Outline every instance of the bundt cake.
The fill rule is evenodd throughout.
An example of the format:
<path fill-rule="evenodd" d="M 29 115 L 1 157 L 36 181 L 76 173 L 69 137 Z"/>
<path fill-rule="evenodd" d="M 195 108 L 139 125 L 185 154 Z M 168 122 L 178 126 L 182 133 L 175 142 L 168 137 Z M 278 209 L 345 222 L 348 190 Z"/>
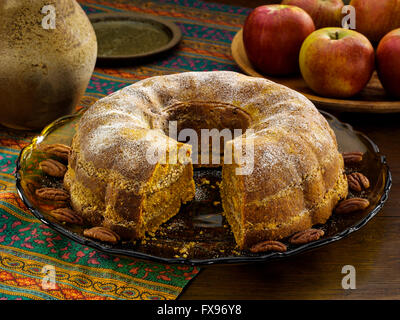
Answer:
<path fill-rule="evenodd" d="M 73 140 L 68 169 L 64 179 L 65 187 L 70 191 L 72 207 L 91 225 L 108 227 L 125 239 L 139 239 L 152 232 L 178 212 L 181 205 L 194 197 L 193 165 L 219 165 L 211 160 L 212 156 L 226 160 L 222 163 L 221 197 L 224 213 L 231 227 L 239 248 L 245 249 L 263 240 L 277 240 L 326 221 L 339 200 L 347 196 L 347 182 L 344 172 L 343 159 L 337 148 L 336 137 L 327 122 L 310 101 L 297 92 L 265 79 L 251 77 L 228 71 L 190 72 L 149 78 L 131 85 L 100 100 L 85 112 L 80 121 Z M 241 135 L 232 134 L 232 138 L 217 148 L 211 147 L 204 138 L 198 144 L 212 151 L 206 156 L 186 141 L 184 128 L 201 134 L 202 129 L 227 129 L 231 132 L 243 131 Z"/>

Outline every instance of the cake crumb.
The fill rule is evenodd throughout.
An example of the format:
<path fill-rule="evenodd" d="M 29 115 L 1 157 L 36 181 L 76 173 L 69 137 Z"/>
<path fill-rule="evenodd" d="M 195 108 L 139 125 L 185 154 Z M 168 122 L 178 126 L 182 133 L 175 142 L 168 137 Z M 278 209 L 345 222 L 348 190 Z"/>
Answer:
<path fill-rule="evenodd" d="M 206 185 L 210 184 L 210 181 L 208 179 L 204 178 L 203 177 L 200 181 L 200 185 L 203 185 L 208 184 Z"/>
<path fill-rule="evenodd" d="M 240 254 L 241 253 L 235 250 L 232 250 L 232 254 L 239 256 Z"/>

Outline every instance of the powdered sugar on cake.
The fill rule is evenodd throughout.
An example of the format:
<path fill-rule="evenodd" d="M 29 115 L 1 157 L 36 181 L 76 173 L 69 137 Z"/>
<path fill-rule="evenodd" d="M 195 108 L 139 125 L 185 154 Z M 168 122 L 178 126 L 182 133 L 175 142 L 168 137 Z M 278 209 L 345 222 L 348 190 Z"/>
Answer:
<path fill-rule="evenodd" d="M 149 78 L 127 87 L 99 101 L 85 114 L 80 123 L 82 143 L 86 145 L 85 154 L 90 155 L 92 159 L 103 159 L 105 154 L 114 159 L 114 165 L 126 171 L 138 171 L 140 167 L 145 168 L 151 166 L 144 161 L 144 150 L 154 143 L 161 149 L 165 148 L 166 139 L 162 138 L 162 125 L 165 121 L 168 107 L 178 102 L 201 101 L 212 101 L 225 103 L 236 106 L 252 114 L 254 118 L 251 127 L 255 129 L 254 135 L 263 138 L 269 137 L 273 139 L 274 135 L 283 134 L 297 136 L 296 143 L 300 139 L 307 148 L 312 150 L 318 160 L 323 159 L 325 151 L 324 146 L 335 145 L 334 136 L 326 122 L 308 99 L 296 92 L 267 80 L 259 78 L 252 78 L 228 71 L 218 72 L 190 72 L 172 75 Z M 291 163 L 302 160 L 297 157 L 288 156 L 287 151 L 272 143 L 265 145 L 263 154 L 258 161 L 265 167 L 274 167 L 277 161 Z M 146 134 L 140 135 L 141 130 L 155 130 L 154 139 L 146 139 Z M 119 146 L 120 153 L 111 154 L 107 151 L 114 146 Z M 137 133 L 129 138 L 129 130 Z M 302 146 L 297 144 L 300 156 Z M 134 158 L 136 163 L 131 164 Z"/>

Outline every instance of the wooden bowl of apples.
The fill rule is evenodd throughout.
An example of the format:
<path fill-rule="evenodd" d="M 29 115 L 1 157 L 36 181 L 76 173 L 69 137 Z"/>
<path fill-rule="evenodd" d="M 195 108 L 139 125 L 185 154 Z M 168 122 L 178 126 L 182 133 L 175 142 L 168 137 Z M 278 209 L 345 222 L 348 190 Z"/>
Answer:
<path fill-rule="evenodd" d="M 352 0 L 349 6 L 344 6 L 342 0 L 284 0 L 281 5 L 267 5 L 255 8 L 248 16 L 243 27 L 235 36 L 231 44 L 232 56 L 242 71 L 249 75 L 266 78 L 291 88 L 303 94 L 321 108 L 339 111 L 382 113 L 400 112 L 400 0 Z M 351 30 L 353 23 L 357 29 Z"/>

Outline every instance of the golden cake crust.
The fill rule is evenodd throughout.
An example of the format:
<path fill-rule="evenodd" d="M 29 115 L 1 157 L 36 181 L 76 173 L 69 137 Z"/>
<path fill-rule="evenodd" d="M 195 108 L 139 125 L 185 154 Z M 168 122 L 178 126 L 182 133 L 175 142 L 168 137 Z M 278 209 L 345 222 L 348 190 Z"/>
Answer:
<path fill-rule="evenodd" d="M 327 122 L 310 101 L 297 92 L 265 79 L 251 77 L 228 71 L 212 72 L 191 72 L 150 78 L 139 82 L 98 101 L 83 116 L 73 140 L 68 170 L 64 180 L 66 188 L 71 192 L 72 205 L 90 224 L 108 226 L 127 238 L 142 238 L 146 229 L 149 208 L 159 201 L 156 195 L 167 188 L 179 190 L 183 187 L 186 191 L 178 198 L 163 196 L 170 205 L 170 214 L 159 221 L 164 221 L 178 212 L 181 202 L 189 201 L 194 196 L 194 184 L 190 177 L 192 170 L 192 163 L 160 166 L 162 156 L 154 156 L 151 164 L 147 157 L 149 150 L 159 150 L 161 155 L 183 149 L 190 155 L 191 146 L 177 142 L 167 136 L 168 121 L 178 120 L 178 127 L 210 128 L 252 129 L 226 144 L 235 148 L 235 142 L 252 142 L 254 146 L 254 169 L 249 175 L 235 175 L 235 169 L 242 167 L 238 163 L 224 164 L 221 194 L 224 213 L 232 227 L 239 248 L 247 248 L 253 244 L 266 239 L 279 239 L 327 220 L 337 202 L 347 195 L 347 182 L 343 173 L 343 160 L 337 148 L 336 137 Z"/>

